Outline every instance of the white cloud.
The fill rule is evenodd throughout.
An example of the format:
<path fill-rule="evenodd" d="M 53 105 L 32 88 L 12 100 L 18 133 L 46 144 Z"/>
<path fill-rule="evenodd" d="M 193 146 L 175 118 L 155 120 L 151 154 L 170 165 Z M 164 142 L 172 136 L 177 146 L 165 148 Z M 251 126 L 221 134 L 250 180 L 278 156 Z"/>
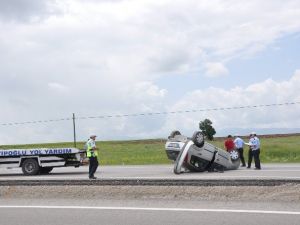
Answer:
<path fill-rule="evenodd" d="M 6 23 L 2 23 L 2 28 L 6 30 L 6 35 L 1 38 L 1 52 L 6 52 L 4 61 L 19 63 L 19 69 L 32 70 L 31 65 L 35 65 L 35 71 L 47 69 L 58 74 L 70 73 L 77 78 L 82 72 L 96 74 L 100 76 L 109 76 L 113 79 L 117 78 L 129 83 L 132 79 L 141 81 L 152 79 L 165 74 L 186 73 L 208 67 L 207 75 L 212 76 L 219 73 L 227 73 L 226 63 L 234 58 L 252 55 L 263 49 L 275 40 L 283 36 L 300 31 L 300 5 L 298 0 L 280 1 L 244 1 L 234 0 L 226 1 L 218 0 L 206 1 L 202 0 L 176 1 L 165 0 L 161 1 L 138 0 L 124 1 L 66 1 L 58 1 L 57 6 L 63 14 L 55 14 L 46 19 L 39 24 L 16 24 L 12 27 L 7 27 Z M 208 63 L 223 61 L 222 65 Z M 7 68 L 11 70 L 12 64 L 8 63 Z M 57 65 L 63 65 L 58 70 Z"/>
<path fill-rule="evenodd" d="M 145 100 L 146 97 L 148 101 L 148 98 L 154 98 L 158 97 L 162 98 L 167 94 L 167 90 L 163 89 L 159 89 L 159 87 L 155 85 L 150 82 L 139 82 L 137 83 L 132 85 L 122 90 L 127 93 L 124 95 L 132 99 L 136 99 Z"/>
<path fill-rule="evenodd" d="M 38 22 L 42 20 L 43 19 L 45 19 L 49 16 L 59 14 L 60 12 L 58 8 L 55 4 L 55 0 L 43 0 L 39 1 L 23 0 L 4 0 L 0 1 L 0 20 L 2 20 L 10 22 Z"/>
<path fill-rule="evenodd" d="M 229 71 L 228 70 L 223 64 L 218 62 L 213 63 L 209 62 L 211 63 L 206 63 L 205 66 L 206 71 L 205 74 L 208 77 L 215 78 L 223 76 L 228 75 Z"/>
<path fill-rule="evenodd" d="M 300 95 L 299 91 L 300 81 L 300 70 L 297 70 L 293 76 L 288 80 L 280 82 L 276 82 L 271 79 L 266 80 L 263 82 L 250 85 L 244 88 L 238 87 L 228 90 L 210 87 L 203 90 L 197 90 L 193 91 L 182 98 L 172 107 L 171 111 L 190 110 L 215 109 L 243 106 L 253 106 L 264 105 L 272 103 L 278 104 L 283 103 L 287 103 L 300 102 Z M 188 113 L 168 116 L 166 123 L 162 131 L 166 133 L 171 130 L 178 129 L 188 133 L 187 135 L 192 134 L 193 131 L 198 129 L 198 123 L 206 118 L 211 119 L 217 131 L 233 128 L 300 128 L 300 121 L 299 116 L 300 108 L 300 104 L 291 105 L 262 107 L 254 107 L 230 110 L 206 110 L 195 113 Z"/>
<path fill-rule="evenodd" d="M 61 92 L 67 92 L 69 91 L 69 87 L 65 86 L 65 85 L 53 82 L 49 82 L 51 83 L 48 83 L 48 86 L 50 90 Z"/>
<path fill-rule="evenodd" d="M 0 93 L 1 109 L 0 113 L 3 123 L 56 118 L 63 118 L 76 112 L 79 116 L 121 114 L 141 112 L 164 111 L 175 101 L 165 88 L 156 82 L 165 75 L 172 83 L 172 76 L 195 74 L 211 77 L 222 77 L 230 73 L 226 66 L 232 59 L 250 56 L 265 48 L 276 40 L 287 35 L 300 31 L 300 5 L 298 0 L 288 0 L 283 3 L 279 0 L 260 1 L 220 0 L 163 0 L 159 1 L 147 0 L 106 0 L 100 1 L 68 0 L 54 1 L 42 0 L 38 4 L 28 0 L 29 5 L 12 4 L 18 1 L 3 1 L 13 6 L 5 13 L 5 7 L 0 8 L 0 28 L 3 35 L 0 35 Z M 81 122 L 81 137 L 85 137 L 89 131 L 99 130 L 107 140 L 117 128 L 119 137 L 140 135 L 148 133 L 160 135 L 159 127 L 164 123 L 164 117 L 160 117 L 156 120 L 128 119 L 113 121 Z M 276 87 L 271 79 L 262 86 L 250 86 L 245 90 L 235 89 L 230 92 L 218 89 L 197 91 L 183 99 L 191 98 L 186 107 L 206 107 L 198 103 L 204 102 L 208 105 L 226 97 L 236 98 L 235 94 L 256 96 L 259 89 L 263 94 L 265 86 Z M 41 135 L 33 135 L 29 138 L 20 130 L 20 142 L 40 140 L 46 141 L 52 137 L 69 137 L 69 132 L 63 133 L 63 126 L 46 125 L 45 129 L 37 130 Z M 2 141 L 13 136 L 2 127 Z M 242 98 L 245 103 L 252 103 L 252 98 Z M 173 107 L 185 106 L 184 99 Z M 284 101 L 289 91 L 280 95 Z M 223 121 L 221 117 L 216 117 L 216 122 Z M 216 92 L 214 96 L 208 95 L 211 91 Z M 56 132 L 55 127 L 59 127 L 60 132 Z M 32 22 L 32 17 L 38 19 Z"/>

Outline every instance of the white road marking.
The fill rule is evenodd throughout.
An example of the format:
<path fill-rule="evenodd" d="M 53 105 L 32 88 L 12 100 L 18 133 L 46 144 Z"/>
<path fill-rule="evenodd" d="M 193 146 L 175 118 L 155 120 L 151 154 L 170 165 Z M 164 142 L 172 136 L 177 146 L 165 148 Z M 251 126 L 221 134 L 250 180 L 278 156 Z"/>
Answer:
<path fill-rule="evenodd" d="M 11 205 L 7 206 L 3 205 L 0 205 L 0 208 L 13 208 L 34 209 L 80 209 L 87 210 L 85 209 L 91 210 L 89 209 L 100 210 L 124 210 L 131 211 L 167 211 L 188 212 L 210 212 L 231 213 L 239 213 L 260 214 L 273 214 L 294 215 L 300 215 L 300 211 L 276 211 L 254 210 L 246 210 L 224 209 L 208 209 L 186 208 L 154 208 L 132 207 L 108 207 L 86 206 L 34 206 L 17 206 Z"/>

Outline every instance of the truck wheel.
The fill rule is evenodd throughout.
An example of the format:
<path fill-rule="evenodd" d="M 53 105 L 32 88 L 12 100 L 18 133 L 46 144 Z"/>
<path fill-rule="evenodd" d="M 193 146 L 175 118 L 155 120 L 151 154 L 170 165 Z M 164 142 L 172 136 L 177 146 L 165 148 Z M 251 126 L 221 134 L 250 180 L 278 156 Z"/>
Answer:
<path fill-rule="evenodd" d="M 169 137 L 169 138 L 173 138 L 177 135 L 181 135 L 181 133 L 177 130 L 173 130 L 175 131 L 172 131 Z"/>
<path fill-rule="evenodd" d="M 40 173 L 43 174 L 49 174 L 53 169 L 53 167 L 41 167 L 40 169 Z"/>
<path fill-rule="evenodd" d="M 37 160 L 33 159 L 27 159 L 23 162 L 22 166 L 22 170 L 25 175 L 34 175 L 38 174 L 39 170 L 39 166 Z"/>
<path fill-rule="evenodd" d="M 200 148 L 203 147 L 204 143 L 204 134 L 200 131 L 195 131 L 192 137 L 192 140 L 196 146 Z"/>

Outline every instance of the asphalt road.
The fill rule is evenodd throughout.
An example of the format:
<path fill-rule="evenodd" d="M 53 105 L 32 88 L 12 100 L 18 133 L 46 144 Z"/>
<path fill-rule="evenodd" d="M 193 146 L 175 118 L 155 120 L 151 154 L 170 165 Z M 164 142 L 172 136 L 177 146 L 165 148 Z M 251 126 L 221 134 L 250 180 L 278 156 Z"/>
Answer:
<path fill-rule="evenodd" d="M 35 224 L 44 225 L 60 224 L 69 225 L 83 225 L 81 224 L 97 225 L 101 224 L 106 225 L 148 225 L 152 224 L 175 225 L 179 225 L 186 224 L 190 225 L 197 224 L 206 224 L 215 225 L 219 224 L 228 225 L 241 225 L 239 224 L 252 225 L 262 224 L 267 225 L 295 225 L 299 224 L 300 216 L 299 206 L 281 206 L 278 204 L 235 203 L 184 201 L 179 202 L 175 201 L 167 202 L 163 200 L 149 201 L 151 202 L 138 200 L 134 201 L 117 201 L 113 202 L 109 201 L 87 202 L 83 200 L 74 202 L 58 200 L 46 201 L 37 201 L 23 200 L 23 202 L 2 202 L 0 208 L 0 225 L 31 225 Z"/>
<path fill-rule="evenodd" d="M 300 220 L 300 201 L 294 196 L 300 194 L 299 185 L 293 186 L 265 187 L 190 187 L 189 191 L 183 187 L 128 187 L 74 186 L 52 187 L 26 187 L 21 186 L 11 187 L 0 186 L 0 225 L 32 225 L 37 224 L 42 225 L 67 224 L 78 225 L 86 224 L 135 225 L 157 224 L 188 225 L 196 224 L 253 225 L 261 224 L 268 225 L 298 225 Z M 233 180 L 254 179 L 264 180 L 269 179 L 287 179 L 300 180 L 300 164 L 266 164 L 259 170 L 242 168 L 222 173 L 183 173 L 179 175 L 173 174 L 173 165 L 129 166 L 100 166 L 96 176 L 100 179 L 179 179 L 183 180 L 187 179 L 204 180 L 213 179 L 218 180 L 235 179 Z M 87 180 L 88 166 L 79 168 L 55 168 L 50 175 L 24 176 L 20 169 L 0 169 L 0 181 L 10 180 L 15 181 L 38 180 Z M 230 197 L 235 195 L 235 191 L 240 192 L 241 199 Z M 250 197 L 246 193 L 254 191 Z M 283 192 L 284 188 L 288 188 L 287 192 Z M 262 195 L 268 194 L 268 195 L 262 199 Z M 195 193 L 200 195 L 195 198 Z"/>
<path fill-rule="evenodd" d="M 248 169 L 244 167 L 241 167 L 237 170 L 232 170 L 221 173 L 216 172 L 212 173 L 205 172 L 201 173 L 183 173 L 179 175 L 175 175 L 173 172 L 173 165 L 157 165 L 135 166 L 102 166 L 100 165 L 95 175 L 100 179 L 200 179 L 198 180 L 207 179 L 287 179 L 300 180 L 300 164 L 262 164 L 262 170 Z M 77 168 L 71 167 L 54 168 L 50 174 L 46 175 L 24 176 L 20 168 L 7 169 L 5 168 L 0 168 L 0 180 L 39 180 L 46 179 L 61 180 L 88 179 L 88 167 L 86 166 Z"/>

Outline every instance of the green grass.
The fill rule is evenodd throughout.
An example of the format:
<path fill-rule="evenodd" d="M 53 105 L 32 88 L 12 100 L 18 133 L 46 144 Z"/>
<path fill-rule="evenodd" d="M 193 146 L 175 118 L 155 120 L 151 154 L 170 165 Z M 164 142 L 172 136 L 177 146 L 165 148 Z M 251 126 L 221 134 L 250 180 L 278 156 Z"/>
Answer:
<path fill-rule="evenodd" d="M 164 148 L 165 140 L 140 140 L 136 141 L 97 141 L 96 144 L 99 149 L 100 163 L 103 165 L 136 165 L 159 164 L 167 164 L 171 162 L 171 161 L 167 159 Z M 44 148 L 67 147 L 73 147 L 73 143 L 47 143 L 45 144 L 16 145 L 7 146 L 0 146 L 0 149 L 11 149 L 22 148 L 26 149 L 31 148 Z M 77 148 L 83 149 L 85 142 L 77 142 Z"/>
<path fill-rule="evenodd" d="M 100 163 L 103 165 L 135 165 L 158 164 L 168 164 L 172 162 L 167 159 L 164 147 L 166 141 L 162 140 L 141 140 L 137 141 L 98 141 L 97 145 L 99 149 Z M 262 163 L 300 163 L 300 136 L 291 136 L 289 137 L 261 138 L 261 159 Z M 72 147 L 74 143 L 49 143 L 47 144 L 15 145 L 7 146 L 0 146 L 0 149 L 26 148 L 59 147 Z M 223 148 L 224 139 L 220 139 L 212 142 L 211 143 L 219 147 Z M 83 148 L 85 142 L 76 143 L 78 148 Z M 246 160 L 248 152 L 247 146 L 246 145 L 244 153 Z"/>
<path fill-rule="evenodd" d="M 264 138 L 260 138 L 261 144 L 261 151 L 260 158 L 263 163 L 299 163 L 300 161 L 300 136 L 291 136 L 290 137 L 286 137 Z M 219 147 L 223 148 L 223 140 L 220 140 L 211 142 L 213 144 Z M 244 148 L 244 155 L 248 160 L 248 148 L 246 145 Z M 248 142 L 248 139 L 244 139 L 244 141 Z"/>
<path fill-rule="evenodd" d="M 131 141 L 109 142 L 104 142 L 98 143 L 100 150 L 99 152 L 101 163 L 107 165 L 130 165 L 159 164 L 163 164 L 170 163 L 166 156 L 164 148 L 165 141 L 157 140 L 146 140 L 144 141 Z"/>

